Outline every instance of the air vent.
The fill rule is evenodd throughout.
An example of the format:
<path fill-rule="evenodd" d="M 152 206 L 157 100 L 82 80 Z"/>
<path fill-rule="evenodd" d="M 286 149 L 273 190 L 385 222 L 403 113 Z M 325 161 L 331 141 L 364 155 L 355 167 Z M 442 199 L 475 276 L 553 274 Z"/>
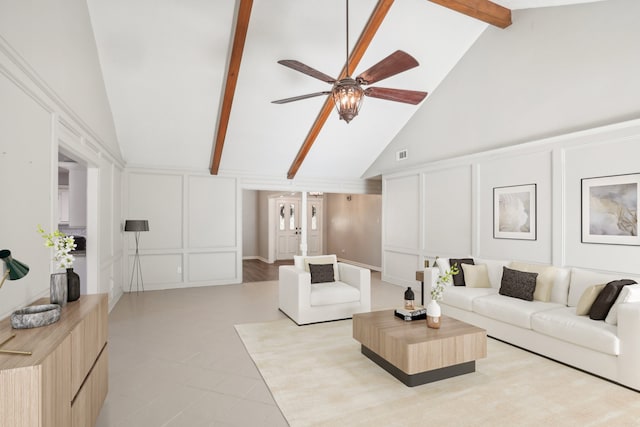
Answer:
<path fill-rule="evenodd" d="M 408 158 L 408 150 L 406 149 L 404 149 L 397 152 L 396 153 L 396 160 L 399 161 L 404 160 Z"/>

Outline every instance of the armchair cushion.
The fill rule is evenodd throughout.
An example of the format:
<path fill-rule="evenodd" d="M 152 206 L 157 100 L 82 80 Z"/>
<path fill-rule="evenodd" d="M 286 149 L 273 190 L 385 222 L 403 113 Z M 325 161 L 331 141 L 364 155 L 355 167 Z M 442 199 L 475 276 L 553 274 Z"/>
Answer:
<path fill-rule="evenodd" d="M 310 306 L 319 306 L 340 304 L 352 302 L 359 302 L 361 299 L 361 293 L 357 288 L 342 282 L 332 282 L 328 283 L 320 283 L 311 285 L 310 302 Z"/>

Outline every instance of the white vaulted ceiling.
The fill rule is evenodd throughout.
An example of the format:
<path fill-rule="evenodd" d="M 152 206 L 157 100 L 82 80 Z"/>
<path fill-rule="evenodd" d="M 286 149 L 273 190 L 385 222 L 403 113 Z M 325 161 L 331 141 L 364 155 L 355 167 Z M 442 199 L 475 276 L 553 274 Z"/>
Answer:
<path fill-rule="evenodd" d="M 123 156 L 130 166 L 209 170 L 221 110 L 239 0 L 88 0 L 89 7 L 105 83 Z M 254 0 L 220 165 L 219 173 L 284 178 L 326 99 L 322 96 L 282 105 L 271 104 L 273 100 L 331 89 L 330 85 L 277 64 L 279 59 L 295 59 L 336 78 L 345 63 L 345 0 Z M 400 48 L 415 57 L 421 66 L 374 84 L 378 86 L 433 92 L 484 30 L 488 24 L 425 0 L 399 0 L 394 3 L 352 76 L 356 75 Z M 333 111 L 295 177 L 311 179 L 358 179 L 420 107 L 365 97 L 360 115 L 347 125 Z M 354 45 L 376 4 L 376 0 L 350 0 L 350 46 Z M 511 9 L 589 2 L 572 0 L 501 0 L 495 2 Z"/>

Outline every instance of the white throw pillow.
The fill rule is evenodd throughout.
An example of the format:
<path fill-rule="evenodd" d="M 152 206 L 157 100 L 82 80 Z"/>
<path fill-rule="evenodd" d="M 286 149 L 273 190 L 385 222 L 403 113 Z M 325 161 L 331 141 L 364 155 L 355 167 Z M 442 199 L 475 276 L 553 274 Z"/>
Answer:
<path fill-rule="evenodd" d="M 556 271 L 554 267 L 546 265 L 530 264 L 519 262 L 512 262 L 509 268 L 521 271 L 537 273 L 538 275 L 536 279 L 536 288 L 534 292 L 534 300 L 545 302 L 549 302 L 551 298 L 551 294 L 555 278 Z"/>
<path fill-rule="evenodd" d="M 474 265 L 462 263 L 461 266 L 464 273 L 465 283 L 465 287 L 476 288 L 490 288 L 491 286 L 488 275 L 487 266 L 483 264 Z"/>
<path fill-rule="evenodd" d="M 605 286 L 607 284 L 600 284 L 596 285 L 593 285 L 587 288 L 583 293 L 580 298 L 576 307 L 576 315 L 588 315 L 590 309 L 599 294 Z"/>
<path fill-rule="evenodd" d="M 617 313 L 619 304 L 623 303 L 632 302 L 640 302 L 640 284 L 635 284 L 633 285 L 628 285 L 623 287 L 614 304 L 609 311 L 605 319 L 606 323 L 614 325 L 617 325 L 618 321 L 618 317 Z"/>

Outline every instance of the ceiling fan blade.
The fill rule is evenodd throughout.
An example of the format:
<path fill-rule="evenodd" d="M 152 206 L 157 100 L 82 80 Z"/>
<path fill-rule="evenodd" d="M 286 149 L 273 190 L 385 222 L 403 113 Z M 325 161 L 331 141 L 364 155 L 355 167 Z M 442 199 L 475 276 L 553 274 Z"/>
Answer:
<path fill-rule="evenodd" d="M 321 72 L 298 61 L 294 60 L 279 60 L 278 63 L 290 68 L 308 75 L 315 78 L 331 84 L 337 81 L 333 78 Z"/>
<path fill-rule="evenodd" d="M 403 51 L 398 50 L 371 67 L 359 75 L 356 79 L 360 84 L 371 84 L 418 66 L 419 64 L 415 58 Z"/>
<path fill-rule="evenodd" d="M 398 89 L 383 88 L 377 87 L 371 87 L 366 89 L 365 90 L 365 95 L 371 97 L 393 101 L 406 103 L 416 105 L 420 103 L 427 95 L 427 92 Z"/>
<path fill-rule="evenodd" d="M 296 101 L 314 97 L 324 95 L 330 94 L 332 92 L 330 91 L 325 91 L 321 92 L 318 92 L 289 98 L 273 101 L 271 102 L 277 104 L 282 104 Z"/>

